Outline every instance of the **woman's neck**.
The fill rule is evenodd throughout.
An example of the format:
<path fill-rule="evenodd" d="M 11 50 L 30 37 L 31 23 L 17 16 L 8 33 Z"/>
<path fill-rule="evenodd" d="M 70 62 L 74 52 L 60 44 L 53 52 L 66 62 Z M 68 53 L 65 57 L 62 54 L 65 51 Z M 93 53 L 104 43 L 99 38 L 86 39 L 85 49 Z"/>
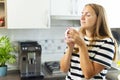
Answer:
<path fill-rule="evenodd" d="M 86 31 L 86 35 L 88 38 L 92 38 L 93 34 L 93 31 L 87 30 Z"/>

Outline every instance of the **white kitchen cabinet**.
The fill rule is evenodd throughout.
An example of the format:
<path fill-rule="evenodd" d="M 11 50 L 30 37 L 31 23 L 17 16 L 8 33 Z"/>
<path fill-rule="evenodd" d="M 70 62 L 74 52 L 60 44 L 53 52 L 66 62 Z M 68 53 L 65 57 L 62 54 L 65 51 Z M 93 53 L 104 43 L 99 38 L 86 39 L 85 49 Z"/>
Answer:
<path fill-rule="evenodd" d="M 51 16 L 54 18 L 58 18 L 62 19 L 66 18 L 67 19 L 72 19 L 74 16 L 74 19 L 79 19 L 76 17 L 79 17 L 78 10 L 78 1 L 80 0 L 51 0 Z M 55 17 L 55 16 L 56 16 L 57 17 Z M 63 17 L 64 17 L 65 18 L 63 18 Z"/>
<path fill-rule="evenodd" d="M 50 0 L 7 0 L 7 23 L 8 29 L 34 29 L 49 28 L 50 26 L 50 8 L 49 10 L 50 6 Z"/>
<path fill-rule="evenodd" d="M 51 0 L 51 15 L 60 15 L 73 16 L 79 16 L 80 15 L 79 12 L 80 14 L 79 8 L 81 11 L 81 0 Z"/>
<path fill-rule="evenodd" d="M 76 27 L 80 26 L 80 15 L 78 13 L 78 6 L 77 8 L 78 4 L 78 0 L 51 0 L 51 12 L 50 10 L 51 14 L 51 26 L 78 26 Z"/>
<path fill-rule="evenodd" d="M 69 15 L 71 10 L 70 9 L 70 4 L 71 6 L 70 1 L 71 0 L 51 0 L 51 15 Z"/>

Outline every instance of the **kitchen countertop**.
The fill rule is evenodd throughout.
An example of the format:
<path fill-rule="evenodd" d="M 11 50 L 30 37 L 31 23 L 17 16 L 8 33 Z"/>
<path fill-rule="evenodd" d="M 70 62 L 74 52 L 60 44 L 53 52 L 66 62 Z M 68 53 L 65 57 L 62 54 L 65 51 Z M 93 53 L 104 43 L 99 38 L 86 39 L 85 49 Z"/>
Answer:
<path fill-rule="evenodd" d="M 63 73 L 61 74 L 51 74 L 47 72 L 44 66 L 42 66 L 42 70 L 44 77 L 44 79 L 42 80 L 64 80 L 65 79 L 65 75 L 67 75 Z M 19 72 L 20 74 L 20 71 L 18 70 L 10 70 L 9 72 L 8 70 L 7 76 L 1 77 L 0 76 L 0 80 L 21 80 Z M 120 73 L 120 68 L 118 69 L 114 64 L 112 67 L 108 72 L 106 76 L 108 80 L 119 80 L 117 78 Z M 28 80 L 29 80 L 29 79 L 28 78 Z"/>
<path fill-rule="evenodd" d="M 0 80 L 21 80 L 20 75 L 20 71 L 18 70 L 10 70 L 9 72 L 8 70 L 7 76 L 1 77 L 0 76 Z M 43 70 L 44 79 L 42 80 L 64 80 L 65 78 L 65 74 L 54 74 L 54 75 L 47 73 L 47 72 L 43 67 L 42 71 Z M 38 80 L 36 79 L 34 79 L 34 80 Z M 25 80 L 26 80 L 26 79 L 25 78 Z M 28 80 L 29 80 L 29 79 L 28 78 Z M 33 79 L 32 79 L 32 80 L 33 80 Z"/>
<path fill-rule="evenodd" d="M 17 70 L 10 70 L 12 71 L 8 71 L 7 76 L 1 77 L 0 76 L 0 80 L 20 80 L 20 78 L 19 71 Z"/>
<path fill-rule="evenodd" d="M 0 76 L 0 80 L 22 80 L 20 79 L 19 70 L 11 70 L 10 72 L 9 70 L 7 76 L 1 77 Z M 42 80 L 65 80 L 65 74 L 57 74 L 53 75 L 48 73 L 43 69 L 43 71 L 45 74 L 44 75 L 44 79 Z M 107 78 L 107 80 L 118 80 L 117 77 L 119 75 L 120 71 L 114 68 L 113 68 L 109 70 L 106 76 Z"/>

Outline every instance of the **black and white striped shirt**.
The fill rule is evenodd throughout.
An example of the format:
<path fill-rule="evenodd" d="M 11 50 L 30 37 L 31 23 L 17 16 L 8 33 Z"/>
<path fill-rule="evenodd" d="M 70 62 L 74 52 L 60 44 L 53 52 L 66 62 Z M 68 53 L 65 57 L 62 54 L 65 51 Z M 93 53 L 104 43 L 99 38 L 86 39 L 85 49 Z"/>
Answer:
<path fill-rule="evenodd" d="M 106 66 L 104 70 L 102 70 L 99 74 L 95 75 L 92 79 L 89 80 L 104 80 L 105 78 L 106 72 L 107 74 L 107 69 L 111 67 L 113 56 L 114 58 L 114 50 L 115 52 L 114 41 L 110 38 L 105 38 L 101 40 L 94 40 L 96 43 L 92 45 L 88 45 L 90 41 L 89 40 L 86 36 L 85 39 L 84 38 L 86 44 L 87 44 L 88 47 L 92 46 L 93 48 L 90 49 L 92 50 L 88 50 L 89 56 L 90 59 L 94 62 L 96 62 L 105 66 Z M 87 80 L 85 79 L 80 66 L 80 58 L 79 54 L 72 53 L 71 64 L 70 63 L 70 68 L 66 77 L 66 80 Z"/>

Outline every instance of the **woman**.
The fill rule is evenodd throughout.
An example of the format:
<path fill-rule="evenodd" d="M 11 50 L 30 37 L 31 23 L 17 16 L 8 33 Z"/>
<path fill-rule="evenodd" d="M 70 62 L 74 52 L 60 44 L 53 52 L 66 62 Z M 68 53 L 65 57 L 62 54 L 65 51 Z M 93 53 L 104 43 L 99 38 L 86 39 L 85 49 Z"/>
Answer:
<path fill-rule="evenodd" d="M 113 37 L 111 33 L 110 29 L 107 24 L 106 19 L 104 8 L 100 5 L 96 4 L 86 4 L 82 12 L 82 15 L 80 20 L 81 24 L 80 30 L 78 31 L 72 28 L 69 28 L 66 33 L 66 37 L 65 41 L 67 45 L 67 47 L 65 53 L 60 62 L 60 68 L 63 72 L 67 72 L 66 80 L 105 80 L 105 76 L 107 72 L 107 69 L 111 67 L 111 64 L 115 57 L 116 51 L 116 42 Z"/>

